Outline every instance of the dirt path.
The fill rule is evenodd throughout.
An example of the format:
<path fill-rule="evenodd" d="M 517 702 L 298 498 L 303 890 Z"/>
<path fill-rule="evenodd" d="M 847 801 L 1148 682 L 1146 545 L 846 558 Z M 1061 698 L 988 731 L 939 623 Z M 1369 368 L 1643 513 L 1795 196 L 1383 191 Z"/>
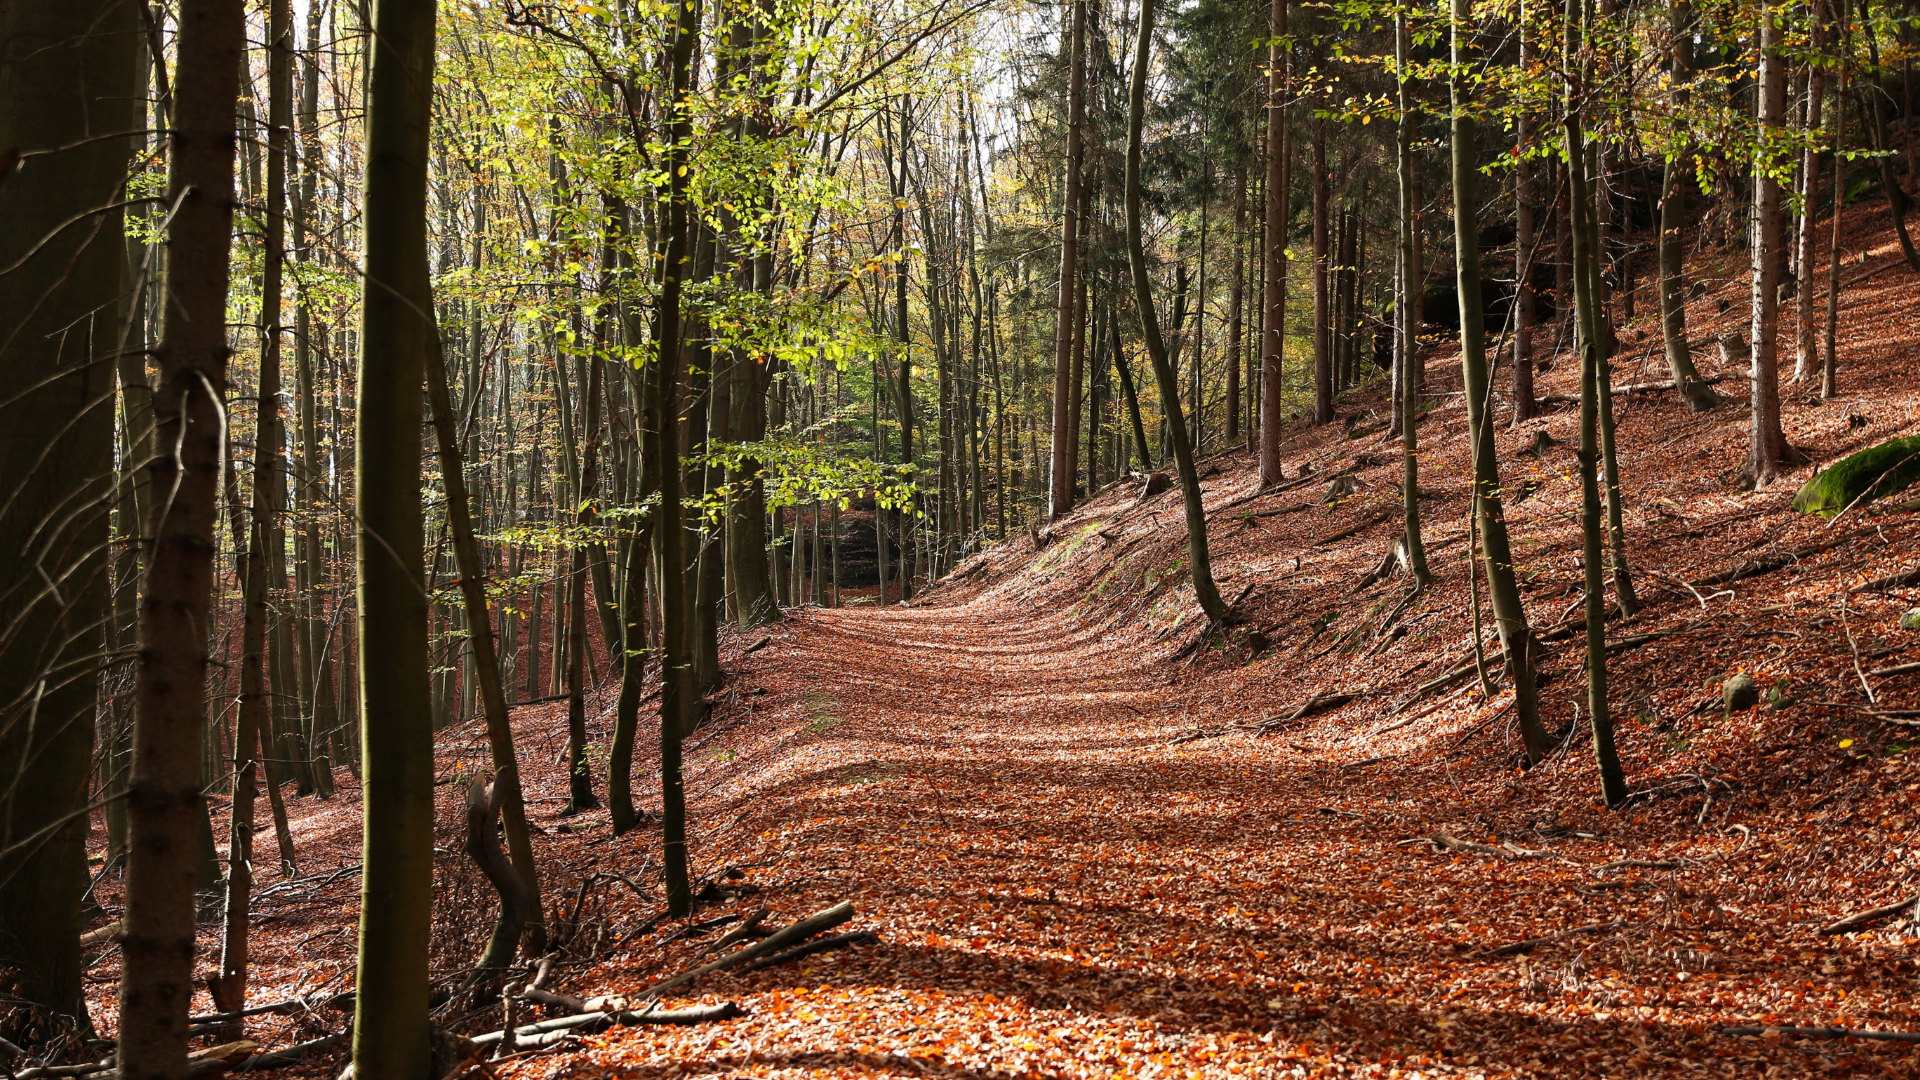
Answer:
<path fill-rule="evenodd" d="M 948 608 L 809 612 L 774 627 L 775 644 L 742 662 L 741 686 L 764 689 L 746 723 L 695 745 L 688 783 L 700 821 L 722 823 L 696 842 L 696 858 L 739 863 L 764 893 L 737 902 L 795 915 L 849 897 L 884 944 L 699 987 L 702 1000 L 738 1000 L 752 1015 L 724 1027 L 605 1035 L 585 1055 L 511 1066 L 517 1075 L 590 1075 L 608 1067 L 644 1076 L 1421 1076 L 1794 1075 L 1910 1067 L 1911 1047 L 1827 1043 L 1798 1047 L 1714 1035 L 1714 1026 L 1747 1021 L 1751 986 L 1811 964 L 1773 994 L 1785 1021 L 1896 1027 L 1910 1010 L 1897 968 L 1853 956 L 1839 966 L 1755 935 L 1775 913 L 1737 904 L 1739 837 L 1702 841 L 1682 870 L 1626 869 L 1596 877 L 1590 867 L 1631 851 L 1632 839 L 1558 832 L 1551 859 L 1500 859 L 1405 843 L 1447 821 L 1465 838 L 1484 800 L 1438 763 L 1399 762 L 1392 770 L 1326 768 L 1283 740 L 1214 740 L 1170 747 L 1187 710 L 1214 702 L 1219 685 L 1171 686 L 1178 665 L 1151 664 L 1063 618 L 1040 618 L 983 600 Z M 652 951 L 580 973 L 575 986 L 626 990 L 667 959 Z M 1519 956 L 1486 956 L 1487 947 L 1595 924 L 1602 927 Z"/>

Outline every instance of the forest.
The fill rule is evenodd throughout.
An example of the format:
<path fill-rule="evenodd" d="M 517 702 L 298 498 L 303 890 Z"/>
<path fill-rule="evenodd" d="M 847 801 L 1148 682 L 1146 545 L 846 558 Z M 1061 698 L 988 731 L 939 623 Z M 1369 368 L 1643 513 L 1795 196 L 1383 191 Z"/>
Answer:
<path fill-rule="evenodd" d="M 0 912 L 0 1080 L 751 1078 L 1901 1076 L 1920 1070 L 1920 489 L 1920 114 L 1915 0 L 112 0 L 2 0 L 0 14 L 0 522 Z"/>

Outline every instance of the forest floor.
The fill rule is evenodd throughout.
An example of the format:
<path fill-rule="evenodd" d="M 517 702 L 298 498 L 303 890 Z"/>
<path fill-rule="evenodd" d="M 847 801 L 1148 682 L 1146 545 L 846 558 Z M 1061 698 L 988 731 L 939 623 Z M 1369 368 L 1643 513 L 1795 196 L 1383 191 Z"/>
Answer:
<path fill-rule="evenodd" d="M 1438 406 L 1418 427 L 1433 587 L 1406 606 L 1400 579 L 1358 588 L 1387 549 L 1400 462 L 1372 427 L 1377 387 L 1342 403 L 1353 424 L 1289 433 L 1288 489 L 1262 496 L 1243 452 L 1203 460 L 1217 571 L 1250 622 L 1225 639 L 1203 638 L 1187 576 L 1178 491 L 1138 502 L 1133 484 L 1106 490 L 1052 529 L 1043 551 L 1022 535 L 969 562 L 912 607 L 805 609 L 725 647 L 730 677 L 711 722 L 689 740 L 687 778 L 695 875 L 716 890 L 694 921 L 770 907 L 776 924 L 848 899 L 880 941 L 749 974 L 711 976 L 669 1003 L 737 1001 L 745 1017 L 703 1027 L 618 1029 L 492 1066 L 506 1080 L 602 1077 L 1697 1076 L 1916 1075 L 1915 1043 L 1727 1034 L 1723 1027 L 1798 1026 L 1920 1032 L 1912 913 L 1829 936 L 1821 926 L 1920 892 L 1920 769 L 1910 753 L 1920 676 L 1874 672 L 1920 659 L 1920 634 L 1896 626 L 1920 591 L 1848 589 L 1920 565 L 1913 512 L 1869 507 L 1831 523 L 1792 514 L 1787 503 L 1812 466 L 1755 493 L 1734 489 L 1746 442 L 1746 409 L 1731 378 L 1723 408 L 1691 418 L 1670 392 L 1619 400 L 1629 547 L 1644 611 L 1609 627 L 1614 714 L 1634 799 L 1619 812 L 1602 808 L 1583 716 L 1582 636 L 1563 634 L 1542 649 L 1546 720 L 1572 736 L 1545 766 L 1521 771 L 1507 699 L 1470 675 L 1420 691 L 1471 656 L 1465 440 L 1456 363 L 1430 364 Z M 603 811 L 564 817 L 564 704 L 515 710 L 550 921 L 568 949 L 549 986 L 577 994 L 632 993 L 693 963 L 702 940 L 643 925 L 661 910 L 656 825 L 613 840 Z M 253 1002 L 351 985 L 359 823 L 353 778 L 341 769 L 338 799 L 291 801 L 300 876 L 260 875 Z M 1896 267 L 1844 294 L 1840 401 L 1786 388 L 1787 433 L 1817 463 L 1913 429 L 1920 415 L 1913 277 Z M 1535 629 L 1550 633 L 1578 611 L 1577 416 L 1565 407 L 1498 437 L 1518 567 Z M 459 849 L 459 779 L 486 767 L 484 732 L 472 721 L 444 732 L 434 964 L 451 976 L 478 955 L 494 901 Z M 1734 256 L 1694 307 L 1695 341 L 1737 326 L 1742 287 Z M 250 1020 L 250 1034 L 277 1045 L 340 1030 L 343 1017 L 324 1011 Z M 1646 313 L 1624 329 L 1615 382 L 1640 381 L 1635 359 L 1659 342 Z M 1847 251 L 1884 265 L 1893 244 L 1857 211 Z M 1777 700 L 1727 714 L 1719 687 L 1740 672 Z M 1688 584 L 1784 552 L 1779 569 L 1715 587 Z M 110 1029 L 115 957 L 96 965 L 96 1021 Z M 1359 490 L 1328 504 L 1327 479 L 1351 467 Z M 610 689 L 589 710 L 596 742 L 610 725 Z M 635 789 L 657 808 L 659 772 L 642 764 Z M 1538 393 L 1574 389 L 1565 356 Z M 1540 461 L 1519 454 L 1538 430 L 1557 440 Z M 456 1019 L 470 1032 L 499 1026 L 498 1009 Z M 1335 692 L 1350 699 L 1295 720 L 1299 707 Z M 338 1055 L 289 1072 L 332 1075 Z M 209 922 L 202 965 L 218 954 Z"/>

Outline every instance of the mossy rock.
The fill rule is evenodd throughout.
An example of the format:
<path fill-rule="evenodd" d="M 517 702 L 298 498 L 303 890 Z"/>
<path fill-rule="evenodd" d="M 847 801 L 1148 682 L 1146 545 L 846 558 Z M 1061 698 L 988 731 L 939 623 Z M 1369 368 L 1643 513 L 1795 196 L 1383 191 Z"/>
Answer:
<path fill-rule="evenodd" d="M 1801 512 L 1830 518 L 1858 501 L 1862 503 L 1900 492 L 1920 480 L 1920 435 L 1889 441 L 1851 455 L 1813 477 L 1795 496 L 1792 508 Z"/>

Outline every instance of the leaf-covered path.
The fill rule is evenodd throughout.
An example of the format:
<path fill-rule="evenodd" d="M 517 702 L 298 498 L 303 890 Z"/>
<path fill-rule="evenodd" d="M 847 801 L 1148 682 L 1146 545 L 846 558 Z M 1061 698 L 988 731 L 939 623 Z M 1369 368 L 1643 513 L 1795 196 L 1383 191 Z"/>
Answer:
<path fill-rule="evenodd" d="M 1828 950 L 1789 914 L 1791 896 L 1755 903 L 1741 883 L 1772 858 L 1745 828 L 1704 829 L 1649 859 L 1654 822 L 1608 816 L 1535 828 L 1529 858 L 1443 850 L 1414 839 L 1440 831 L 1467 842 L 1513 843 L 1489 830 L 1503 803 L 1478 776 L 1453 775 L 1439 751 L 1383 769 L 1317 765 L 1302 734 L 1173 742 L 1222 687 L 1060 617 L 1010 610 L 1003 596 L 940 608 L 810 612 L 776 627 L 772 646 L 740 662 L 753 715 L 697 750 L 688 785 L 700 812 L 727 823 L 698 840 L 701 857 L 740 864 L 764 901 L 791 917 L 848 897 L 883 944 L 698 987 L 703 1000 L 737 999 L 752 1015 L 715 1028 L 613 1032 L 567 1063 L 526 1063 L 516 1073 L 739 1076 L 1644 1075 L 1781 1075 L 1897 1071 L 1914 1063 L 1910 1045 L 1801 1044 L 1717 1035 L 1718 1026 L 1756 1021 L 1913 1028 L 1910 962 L 1870 946 Z M 575 977 L 582 991 L 638 989 L 666 958 L 652 951 Z M 1587 927 L 1524 955 L 1489 948 Z M 1599 867 L 1632 857 L 1658 865 Z"/>

